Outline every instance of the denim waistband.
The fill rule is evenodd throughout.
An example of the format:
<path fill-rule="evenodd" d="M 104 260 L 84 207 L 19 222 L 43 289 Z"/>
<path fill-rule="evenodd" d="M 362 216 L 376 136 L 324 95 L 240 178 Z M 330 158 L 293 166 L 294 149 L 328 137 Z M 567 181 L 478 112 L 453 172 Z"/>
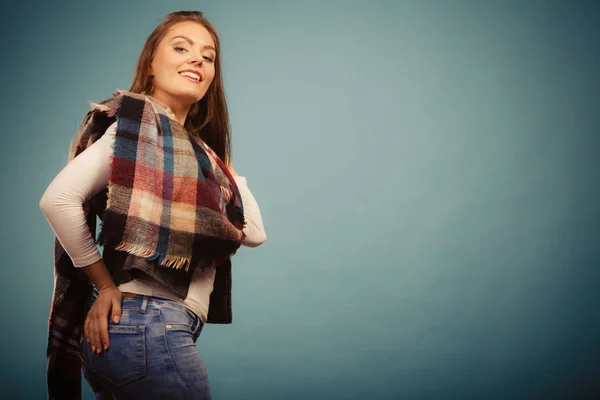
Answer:
<path fill-rule="evenodd" d="M 142 313 L 146 312 L 148 310 L 159 310 L 163 307 L 173 308 L 185 313 L 189 316 L 193 323 L 192 329 L 195 333 L 203 324 L 199 317 L 180 302 L 174 300 L 152 296 L 139 294 L 137 294 L 132 297 L 123 298 L 123 302 L 122 309 L 133 310 L 137 310 Z"/>

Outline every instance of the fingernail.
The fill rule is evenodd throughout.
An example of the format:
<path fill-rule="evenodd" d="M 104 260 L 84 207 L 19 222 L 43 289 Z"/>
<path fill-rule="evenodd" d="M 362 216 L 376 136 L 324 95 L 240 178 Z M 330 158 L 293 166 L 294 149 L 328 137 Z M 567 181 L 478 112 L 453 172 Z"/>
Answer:
<path fill-rule="evenodd" d="M 108 347 L 105 343 L 104 348 L 105 351 Z"/>
<path fill-rule="evenodd" d="M 119 322 L 120 318 L 119 316 L 115 316 L 113 319 L 114 322 L 117 323 Z"/>
<path fill-rule="evenodd" d="M 91 345 L 93 346 L 91 347 L 93 352 L 97 351 L 95 350 L 95 346 Z"/>

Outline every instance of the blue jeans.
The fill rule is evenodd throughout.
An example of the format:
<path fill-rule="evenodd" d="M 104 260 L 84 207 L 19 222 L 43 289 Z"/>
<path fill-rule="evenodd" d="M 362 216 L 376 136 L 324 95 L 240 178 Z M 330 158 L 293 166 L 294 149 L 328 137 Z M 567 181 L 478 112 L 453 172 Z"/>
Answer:
<path fill-rule="evenodd" d="M 121 320 L 117 325 L 109 319 L 109 333 L 110 347 L 100 355 L 91 351 L 85 337 L 82 342 L 83 368 L 85 378 L 95 393 L 97 400 L 116 399 L 190 399 L 207 400 L 211 399 L 209 383 L 204 363 L 195 344 L 204 324 L 198 317 L 179 302 L 150 296 L 137 295 L 133 297 L 123 299 Z"/>

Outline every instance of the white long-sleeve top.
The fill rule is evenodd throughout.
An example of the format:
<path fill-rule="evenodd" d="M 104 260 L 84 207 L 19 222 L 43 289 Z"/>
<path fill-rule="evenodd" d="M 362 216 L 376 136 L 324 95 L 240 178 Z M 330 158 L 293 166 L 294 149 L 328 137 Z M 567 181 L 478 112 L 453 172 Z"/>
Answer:
<path fill-rule="evenodd" d="M 114 144 L 117 123 L 115 122 L 107 128 L 104 135 L 82 152 L 65 166 L 49 185 L 40 199 L 39 206 L 49 223 L 57 238 L 71 259 L 75 267 L 82 267 L 90 265 L 102 258 L 99 250 L 88 228 L 83 203 L 107 187 L 110 174 L 110 158 Z M 120 291 L 167 298 L 180 301 L 199 316 L 202 321 L 206 321 L 210 296 L 213 286 L 215 270 L 211 268 L 206 271 L 195 270 L 186 298 L 181 298 L 162 285 L 154 281 L 135 280 L 119 285 Z M 248 247 L 257 247 L 267 239 L 259 207 L 247 184 L 247 179 L 243 176 L 233 176 L 239 189 L 244 209 L 245 225 L 242 231 L 247 235 L 241 244 Z"/>

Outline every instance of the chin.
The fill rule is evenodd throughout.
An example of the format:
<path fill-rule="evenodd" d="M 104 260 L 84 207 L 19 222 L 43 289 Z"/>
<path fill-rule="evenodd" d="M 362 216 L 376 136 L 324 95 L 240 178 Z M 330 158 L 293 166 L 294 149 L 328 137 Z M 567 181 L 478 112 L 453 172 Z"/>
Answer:
<path fill-rule="evenodd" d="M 191 103 L 195 103 L 204 97 L 205 93 L 200 93 L 196 90 L 190 89 L 185 89 L 181 90 L 175 91 L 174 92 L 173 94 L 177 97 L 181 98 L 185 98 Z"/>

